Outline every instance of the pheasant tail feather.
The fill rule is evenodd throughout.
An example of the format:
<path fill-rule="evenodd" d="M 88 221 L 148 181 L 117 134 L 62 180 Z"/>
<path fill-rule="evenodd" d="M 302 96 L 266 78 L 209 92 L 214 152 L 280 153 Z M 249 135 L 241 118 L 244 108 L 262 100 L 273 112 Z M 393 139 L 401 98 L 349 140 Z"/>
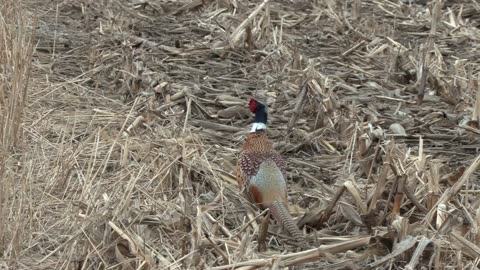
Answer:
<path fill-rule="evenodd" d="M 295 223 L 288 210 L 282 201 L 274 201 L 270 206 L 270 211 L 275 220 L 281 224 L 289 233 L 292 237 L 298 240 L 300 240 L 304 238 L 302 233 L 299 229 Z"/>

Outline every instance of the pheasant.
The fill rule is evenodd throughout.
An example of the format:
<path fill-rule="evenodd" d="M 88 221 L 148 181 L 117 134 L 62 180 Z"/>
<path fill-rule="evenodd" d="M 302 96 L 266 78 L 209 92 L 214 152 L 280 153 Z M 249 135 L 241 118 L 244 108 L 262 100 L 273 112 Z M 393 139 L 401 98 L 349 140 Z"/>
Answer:
<path fill-rule="evenodd" d="M 273 218 L 285 228 L 291 236 L 298 240 L 303 239 L 303 235 L 295 223 L 290 214 L 287 207 L 286 163 L 280 154 L 273 149 L 272 143 L 267 137 L 266 131 L 267 115 L 267 108 L 265 104 L 252 98 L 249 103 L 250 111 L 255 114 L 255 120 L 250 133 L 246 138 L 237 163 L 237 181 L 244 195 L 250 202 L 255 204 L 262 210 L 268 208 Z M 268 225 L 269 216 L 267 216 L 262 224 L 261 237 L 265 238 Z"/>

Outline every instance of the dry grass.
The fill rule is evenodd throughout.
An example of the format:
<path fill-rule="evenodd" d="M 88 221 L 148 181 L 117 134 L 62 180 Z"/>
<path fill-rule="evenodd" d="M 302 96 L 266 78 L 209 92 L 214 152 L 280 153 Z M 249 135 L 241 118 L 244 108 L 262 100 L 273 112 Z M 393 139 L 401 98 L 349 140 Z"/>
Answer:
<path fill-rule="evenodd" d="M 1 267 L 20 269 L 280 269 L 293 266 L 298 269 L 328 267 L 332 269 L 443 268 L 477 269 L 480 255 L 479 146 L 480 92 L 479 75 L 480 5 L 475 1 L 431 1 L 409 5 L 399 1 L 194 1 L 74 1 L 4 0 L 0 6 L 0 120 L 2 124 L 0 166 L 0 213 Z M 278 150 L 288 157 L 291 210 L 307 234 L 309 250 L 301 250 L 274 225 L 270 231 L 267 253 L 257 253 L 258 211 L 251 212 L 239 194 L 234 175 L 235 158 L 251 121 L 246 105 L 252 95 L 266 100 L 270 107 L 270 135 Z M 27 14 L 28 9 L 38 16 L 38 24 Z"/>
<path fill-rule="evenodd" d="M 1 144 L 0 151 L 0 242 L 4 244 L 0 247 L 0 251 L 4 258 L 16 259 L 24 247 L 24 235 L 31 223 L 30 206 L 34 201 L 31 195 L 31 186 L 29 182 L 33 180 L 28 177 L 27 170 L 21 169 L 26 165 L 22 162 L 30 162 L 23 153 L 26 149 L 22 142 L 23 136 L 21 128 L 24 124 L 24 111 L 27 105 L 27 96 L 28 92 L 34 43 L 33 38 L 34 21 L 29 20 L 28 13 L 21 14 L 22 7 L 15 1 L 7 1 L 0 5 L 0 125 L 0 140 Z"/>

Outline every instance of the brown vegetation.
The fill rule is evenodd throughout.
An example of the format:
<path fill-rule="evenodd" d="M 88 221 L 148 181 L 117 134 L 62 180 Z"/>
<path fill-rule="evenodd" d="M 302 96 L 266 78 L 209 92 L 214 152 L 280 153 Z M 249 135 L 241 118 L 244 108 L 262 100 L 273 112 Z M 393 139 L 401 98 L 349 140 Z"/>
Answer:
<path fill-rule="evenodd" d="M 370 0 L 276 1 L 196 0 L 174 1 L 81 0 L 77 1 L 3 0 L 0 4 L 0 266 L 18 269 L 281 269 L 286 267 L 344 269 L 437 269 L 477 269 L 480 247 L 479 151 L 480 145 L 480 91 L 479 76 L 480 6 L 477 1 L 383 1 Z M 252 95 L 269 103 L 269 136 L 278 144 L 274 147 L 288 158 L 291 210 L 307 236 L 309 249 L 301 249 L 275 226 L 271 226 L 267 253 L 257 252 L 258 211 L 251 211 L 237 189 L 233 168 L 242 142 L 252 120 L 246 105 Z"/>

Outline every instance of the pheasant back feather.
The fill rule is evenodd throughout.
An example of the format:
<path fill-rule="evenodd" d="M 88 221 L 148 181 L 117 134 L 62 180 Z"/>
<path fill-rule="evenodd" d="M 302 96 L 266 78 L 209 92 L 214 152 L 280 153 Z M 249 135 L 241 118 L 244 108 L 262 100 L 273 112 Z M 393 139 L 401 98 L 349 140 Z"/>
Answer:
<path fill-rule="evenodd" d="M 275 200 L 281 200 L 286 202 L 287 198 L 286 181 L 286 162 L 273 148 L 264 131 L 249 134 L 246 139 L 237 164 L 237 178 L 241 189 L 243 189 L 250 201 L 255 203 L 262 204 L 260 208 L 264 208 L 263 204 L 271 202 Z"/>

